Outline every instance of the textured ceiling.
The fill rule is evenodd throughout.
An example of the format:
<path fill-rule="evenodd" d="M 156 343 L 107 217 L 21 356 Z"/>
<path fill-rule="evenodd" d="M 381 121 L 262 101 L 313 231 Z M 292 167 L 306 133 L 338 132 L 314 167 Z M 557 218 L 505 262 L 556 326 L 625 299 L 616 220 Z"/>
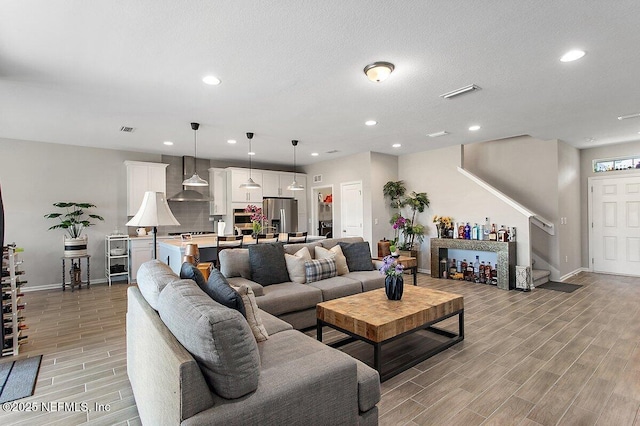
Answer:
<path fill-rule="evenodd" d="M 363 151 L 404 154 L 455 144 L 478 142 L 526 134 L 542 139 L 561 139 L 579 148 L 640 139 L 640 118 L 620 121 L 615 117 L 640 112 L 639 0 L 488 1 L 335 1 L 170 1 L 130 0 L 124 1 L 0 0 L 0 137 L 176 155 L 194 155 L 194 141 L 190 121 L 202 123 L 198 135 L 198 157 L 228 160 L 247 160 L 246 131 L 252 131 L 255 163 L 290 164 L 293 156 L 290 139 L 299 139 L 298 164 L 306 164 Z M 362 71 L 366 64 L 379 60 L 393 62 L 397 68 L 384 83 L 370 83 Z M 451 100 L 442 99 L 438 95 L 474 83 L 483 90 Z M 588 52 L 582 60 L 562 64 L 558 57 L 574 47 Z M 210 73 L 223 80 L 220 86 L 206 86 L 200 79 Z M 451 134 L 432 139 L 425 135 L 443 130 Z M 122 125 L 135 127 L 133 134 L 118 131 Z M 363 125 L 370 118 L 380 122 L 376 127 Z M 467 130 L 473 123 L 483 127 L 475 133 Z M 171 148 L 162 144 L 165 139 L 176 143 Z M 225 142 L 230 138 L 239 140 L 235 146 Z"/>

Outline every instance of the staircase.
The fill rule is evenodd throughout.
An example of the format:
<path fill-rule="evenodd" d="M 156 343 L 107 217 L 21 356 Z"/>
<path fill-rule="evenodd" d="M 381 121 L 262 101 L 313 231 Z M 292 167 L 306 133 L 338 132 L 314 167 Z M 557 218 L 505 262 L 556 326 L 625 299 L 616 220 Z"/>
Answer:
<path fill-rule="evenodd" d="M 546 270 L 534 269 L 532 271 L 532 286 L 534 287 L 538 287 L 538 286 L 548 282 L 549 281 L 550 271 Z"/>

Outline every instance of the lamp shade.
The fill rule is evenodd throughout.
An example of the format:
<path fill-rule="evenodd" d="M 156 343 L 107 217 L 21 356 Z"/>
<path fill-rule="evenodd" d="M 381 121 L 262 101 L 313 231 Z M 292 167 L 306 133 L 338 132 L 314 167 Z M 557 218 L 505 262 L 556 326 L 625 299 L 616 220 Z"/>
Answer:
<path fill-rule="evenodd" d="M 165 195 L 163 192 L 157 192 L 147 191 L 144 196 L 143 201 L 138 211 L 131 220 L 126 223 L 127 226 L 154 226 L 181 225 L 179 223 L 172 213 L 167 203 Z"/>

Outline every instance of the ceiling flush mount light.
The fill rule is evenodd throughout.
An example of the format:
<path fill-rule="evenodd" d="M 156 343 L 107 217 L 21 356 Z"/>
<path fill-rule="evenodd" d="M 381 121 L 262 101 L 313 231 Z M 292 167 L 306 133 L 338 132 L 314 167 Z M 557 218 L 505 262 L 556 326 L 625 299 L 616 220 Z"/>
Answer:
<path fill-rule="evenodd" d="M 480 129 L 482 127 L 478 125 L 473 125 L 468 128 L 469 131 L 476 131 Z"/>
<path fill-rule="evenodd" d="M 369 120 L 365 122 L 365 125 L 369 126 L 373 126 L 377 124 L 377 121 L 373 120 Z"/>
<path fill-rule="evenodd" d="M 476 91 L 481 89 L 480 87 L 474 84 L 473 84 L 466 86 L 441 95 L 439 96 L 445 99 L 451 99 L 458 96 L 468 93 Z"/>
<path fill-rule="evenodd" d="M 443 136 L 449 134 L 449 133 L 445 131 L 442 131 L 433 133 L 427 135 L 428 137 L 432 137 L 433 138 Z"/>
<path fill-rule="evenodd" d="M 167 146 L 171 146 L 175 144 L 171 141 L 164 141 L 163 144 Z"/>
<path fill-rule="evenodd" d="M 640 113 L 634 113 L 636 114 L 631 114 L 617 117 L 618 120 L 624 120 L 633 118 L 637 118 L 640 117 Z"/>
<path fill-rule="evenodd" d="M 249 153 L 248 151 L 249 159 L 249 176 L 248 180 L 240 185 L 240 188 L 247 189 L 257 189 L 262 187 L 252 179 L 252 162 L 251 158 L 252 152 L 251 147 L 251 143 L 254 133 L 251 132 L 247 132 L 246 135 L 249 141 Z"/>
<path fill-rule="evenodd" d="M 189 178 L 183 181 L 182 184 L 184 186 L 208 186 L 208 182 L 198 176 L 195 165 L 197 158 L 197 131 L 199 128 L 199 123 L 191 123 L 191 127 L 194 131 L 194 174 Z"/>
<path fill-rule="evenodd" d="M 395 67 L 392 63 L 379 61 L 368 65 L 364 68 L 364 72 L 367 76 L 370 81 L 375 82 L 381 82 L 387 79 L 393 71 Z"/>
<path fill-rule="evenodd" d="M 563 55 L 560 59 L 561 62 L 569 62 L 577 60 L 581 58 L 586 54 L 584 51 L 575 49 L 577 50 L 573 50 L 569 51 Z"/>
<path fill-rule="evenodd" d="M 227 143 L 232 144 L 236 144 L 237 141 L 232 139 L 228 140 L 227 139 Z"/>
<path fill-rule="evenodd" d="M 303 185 L 302 185 L 296 181 L 296 148 L 298 144 L 298 140 L 292 140 L 291 142 L 293 147 L 294 153 L 294 177 L 293 181 L 287 188 L 288 190 L 293 191 L 301 191 L 305 189 Z"/>
<path fill-rule="evenodd" d="M 205 84 L 212 85 L 219 85 L 221 82 L 221 80 L 216 77 L 212 75 L 207 75 L 209 76 L 205 76 L 202 80 Z"/>
<path fill-rule="evenodd" d="M 394 148 L 400 148 L 402 145 L 400 143 L 396 143 L 391 146 Z"/>

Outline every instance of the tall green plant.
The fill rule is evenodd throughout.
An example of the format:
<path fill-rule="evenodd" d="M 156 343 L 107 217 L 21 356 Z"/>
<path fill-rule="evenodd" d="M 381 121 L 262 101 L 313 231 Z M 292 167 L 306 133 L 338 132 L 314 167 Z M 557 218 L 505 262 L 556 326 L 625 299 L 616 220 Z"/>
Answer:
<path fill-rule="evenodd" d="M 389 181 L 384 185 L 383 189 L 383 193 L 384 197 L 390 199 L 390 207 L 397 209 L 401 207 L 402 198 L 406 192 L 406 188 L 403 181 L 402 180 L 398 181 Z"/>
<path fill-rule="evenodd" d="M 416 223 L 416 213 L 423 213 L 430 203 L 430 200 L 425 192 L 417 193 L 413 190 L 410 195 L 405 198 L 401 201 L 400 206 L 404 207 L 408 206 L 412 211 L 412 216 L 410 220 L 408 220 L 403 230 L 403 232 L 405 239 L 405 245 L 407 249 L 411 250 L 416 242 L 419 244 L 423 242 L 425 229 L 424 226 Z"/>
<path fill-rule="evenodd" d="M 64 202 L 59 202 L 52 204 L 56 207 L 61 208 L 66 210 L 66 213 L 60 213 L 60 212 L 45 214 L 43 217 L 53 219 L 59 219 L 61 222 L 50 227 L 49 230 L 56 229 L 66 229 L 71 238 L 79 238 L 84 228 L 95 225 L 89 220 L 92 219 L 104 221 L 104 218 L 98 215 L 84 212 L 84 209 L 87 209 L 96 207 L 95 205 L 88 203 Z"/>

